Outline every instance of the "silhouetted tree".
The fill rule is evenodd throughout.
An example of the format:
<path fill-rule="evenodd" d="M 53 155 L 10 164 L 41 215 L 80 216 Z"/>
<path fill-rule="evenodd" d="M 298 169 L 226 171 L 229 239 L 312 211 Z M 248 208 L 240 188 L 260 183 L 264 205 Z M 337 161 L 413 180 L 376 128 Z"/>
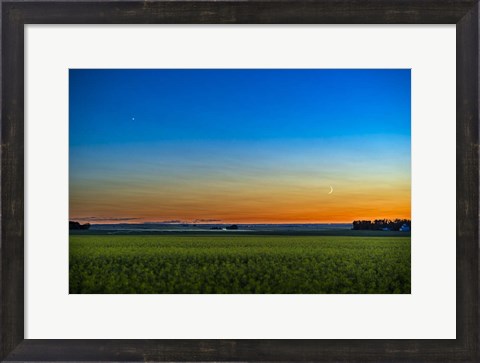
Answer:
<path fill-rule="evenodd" d="M 69 221 L 69 230 L 87 230 L 90 228 L 90 224 L 89 223 L 83 224 L 83 225 L 78 222 L 74 221 Z"/>
<path fill-rule="evenodd" d="M 399 231 L 402 226 L 406 225 L 411 229 L 411 220 L 405 219 L 397 219 L 393 220 L 383 219 L 377 219 L 373 221 L 367 220 L 361 220 L 353 221 L 353 230 L 382 230 L 386 229 L 394 231 Z"/>

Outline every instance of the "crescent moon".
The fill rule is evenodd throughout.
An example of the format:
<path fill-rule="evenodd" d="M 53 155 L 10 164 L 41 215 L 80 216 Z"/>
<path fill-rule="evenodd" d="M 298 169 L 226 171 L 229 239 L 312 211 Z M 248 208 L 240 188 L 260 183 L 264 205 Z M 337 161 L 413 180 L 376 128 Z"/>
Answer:
<path fill-rule="evenodd" d="M 328 194 L 332 194 L 333 192 L 333 188 L 334 187 L 330 186 L 330 192 L 329 190 Z"/>

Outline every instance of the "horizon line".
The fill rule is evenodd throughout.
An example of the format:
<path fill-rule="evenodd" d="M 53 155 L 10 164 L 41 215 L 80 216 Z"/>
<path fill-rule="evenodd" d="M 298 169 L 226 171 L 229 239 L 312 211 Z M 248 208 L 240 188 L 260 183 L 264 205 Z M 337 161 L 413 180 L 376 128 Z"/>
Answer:
<path fill-rule="evenodd" d="M 186 224 L 191 225 L 249 225 L 286 225 L 299 224 L 306 225 L 327 224 L 332 225 L 349 224 L 353 224 L 354 221 L 350 221 L 344 222 L 341 221 L 337 222 L 281 222 L 277 223 L 273 222 L 265 222 L 261 223 L 257 222 L 212 222 L 209 223 L 205 222 L 164 222 L 160 221 L 156 222 L 115 222 L 111 223 L 107 222 L 102 223 L 97 221 L 93 222 L 85 221 L 80 221 L 84 223 L 88 223 L 91 225 L 139 225 L 152 224 L 175 225 L 182 225 Z M 411 220 L 408 218 L 397 218 L 403 220 Z M 73 219 L 68 221 L 74 222 L 78 220 Z M 358 220 L 364 220 L 363 218 Z"/>

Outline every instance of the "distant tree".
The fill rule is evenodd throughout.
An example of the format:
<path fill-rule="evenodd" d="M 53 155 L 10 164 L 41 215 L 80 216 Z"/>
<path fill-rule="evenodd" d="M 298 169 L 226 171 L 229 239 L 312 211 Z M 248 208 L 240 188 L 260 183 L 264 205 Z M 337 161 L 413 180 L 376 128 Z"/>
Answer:
<path fill-rule="evenodd" d="M 231 226 L 227 226 L 226 229 L 229 230 L 237 230 L 238 228 L 238 226 L 236 225 L 229 225 Z"/>
<path fill-rule="evenodd" d="M 368 220 L 359 220 L 357 221 L 353 221 L 353 229 L 356 230 L 369 230 L 373 229 L 372 226 L 372 222 Z"/>
<path fill-rule="evenodd" d="M 90 228 L 90 224 L 89 223 L 83 224 L 83 225 L 78 222 L 74 221 L 69 221 L 69 230 L 87 230 Z"/>
<path fill-rule="evenodd" d="M 411 229 L 411 220 L 405 219 L 397 219 L 393 220 L 383 219 L 377 219 L 373 221 L 367 220 L 361 220 L 353 221 L 353 230 L 382 230 L 386 229 L 394 231 L 399 231 L 402 226 L 406 225 Z"/>

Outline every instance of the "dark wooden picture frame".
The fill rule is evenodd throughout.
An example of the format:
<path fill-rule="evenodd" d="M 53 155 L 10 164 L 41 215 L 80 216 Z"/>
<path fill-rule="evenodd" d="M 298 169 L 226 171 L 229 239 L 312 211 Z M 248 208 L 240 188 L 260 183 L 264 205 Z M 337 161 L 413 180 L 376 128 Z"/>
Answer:
<path fill-rule="evenodd" d="M 477 0 L 336 0 L 300 1 L 288 0 L 284 1 L 173 1 L 99 2 L 3 1 L 1 6 L 2 18 L 1 203 L 1 266 L 0 359 L 7 361 L 292 361 L 451 361 L 480 362 L 479 329 L 479 242 L 478 238 L 479 222 L 478 166 L 479 138 L 478 82 L 479 66 L 478 57 L 479 9 Z M 457 314 L 457 339 L 451 340 L 24 340 L 24 24 L 45 24 L 103 24 L 164 23 L 199 24 L 216 23 L 315 24 L 319 23 L 334 24 L 384 23 L 393 24 L 456 24 L 457 110 L 456 128 L 457 198 L 456 210 Z"/>

